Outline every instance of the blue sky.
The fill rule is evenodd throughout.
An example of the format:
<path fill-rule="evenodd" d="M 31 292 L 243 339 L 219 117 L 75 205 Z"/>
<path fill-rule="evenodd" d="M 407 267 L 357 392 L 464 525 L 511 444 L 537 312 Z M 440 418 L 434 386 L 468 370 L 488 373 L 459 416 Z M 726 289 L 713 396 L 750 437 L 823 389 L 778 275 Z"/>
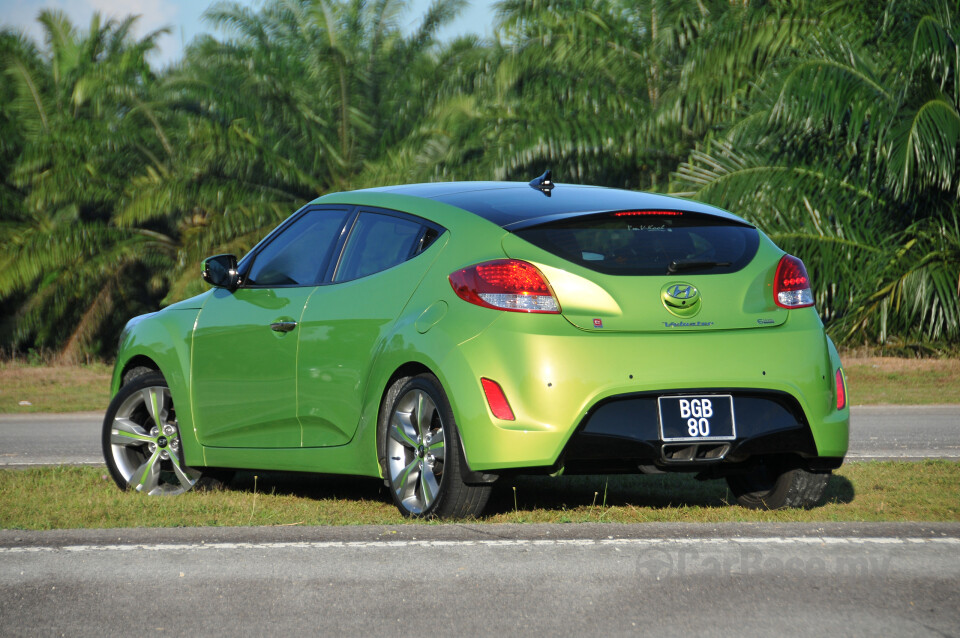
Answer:
<path fill-rule="evenodd" d="M 87 29 L 92 11 L 100 11 L 104 16 L 117 17 L 133 14 L 141 14 L 138 34 L 142 35 L 163 26 L 172 26 L 172 33 L 159 41 L 161 50 L 153 62 L 162 66 L 180 57 L 184 47 L 196 34 L 212 30 L 201 21 L 202 12 L 216 0 L 0 0 L 0 22 L 5 26 L 24 30 L 39 42 L 42 32 L 34 19 L 43 8 L 63 10 L 80 28 Z M 496 0 L 470 0 L 470 5 L 461 14 L 459 18 L 441 33 L 443 38 L 468 33 L 489 35 L 494 15 L 493 5 Z M 418 19 L 430 4 L 430 0 L 408 0 L 407 15 L 410 19 L 409 29 L 417 25 Z M 239 0 L 241 4 L 261 7 L 263 0 Z"/>

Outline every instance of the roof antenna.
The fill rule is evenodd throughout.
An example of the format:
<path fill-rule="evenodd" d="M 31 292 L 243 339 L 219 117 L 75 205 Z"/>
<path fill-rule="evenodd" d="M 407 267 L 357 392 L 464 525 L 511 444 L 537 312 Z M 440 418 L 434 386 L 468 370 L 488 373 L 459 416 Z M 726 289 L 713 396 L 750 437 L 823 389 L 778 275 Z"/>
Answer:
<path fill-rule="evenodd" d="M 548 197 L 552 196 L 551 192 L 555 185 L 552 179 L 552 174 L 551 170 L 547 170 L 540 176 L 534 179 L 529 182 L 530 187 L 540 191 Z"/>

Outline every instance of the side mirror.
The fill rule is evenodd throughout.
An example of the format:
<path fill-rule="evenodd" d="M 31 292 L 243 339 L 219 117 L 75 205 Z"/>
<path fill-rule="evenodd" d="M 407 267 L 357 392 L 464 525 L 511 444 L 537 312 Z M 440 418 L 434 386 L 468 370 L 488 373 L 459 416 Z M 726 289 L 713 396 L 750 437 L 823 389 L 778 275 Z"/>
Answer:
<path fill-rule="evenodd" d="M 208 283 L 216 287 L 225 288 L 232 292 L 238 288 L 240 283 L 240 277 L 237 270 L 238 264 L 236 257 L 231 254 L 222 254 L 207 258 L 203 262 L 201 273 L 202 278 Z"/>

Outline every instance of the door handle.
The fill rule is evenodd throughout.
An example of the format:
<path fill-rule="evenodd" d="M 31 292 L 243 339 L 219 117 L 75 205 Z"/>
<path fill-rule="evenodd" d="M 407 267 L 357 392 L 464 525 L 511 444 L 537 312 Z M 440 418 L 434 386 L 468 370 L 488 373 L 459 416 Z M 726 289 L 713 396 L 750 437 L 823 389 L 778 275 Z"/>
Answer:
<path fill-rule="evenodd" d="M 272 323 L 270 326 L 273 331 L 285 333 L 292 331 L 297 325 L 297 322 L 293 321 L 283 321 Z"/>

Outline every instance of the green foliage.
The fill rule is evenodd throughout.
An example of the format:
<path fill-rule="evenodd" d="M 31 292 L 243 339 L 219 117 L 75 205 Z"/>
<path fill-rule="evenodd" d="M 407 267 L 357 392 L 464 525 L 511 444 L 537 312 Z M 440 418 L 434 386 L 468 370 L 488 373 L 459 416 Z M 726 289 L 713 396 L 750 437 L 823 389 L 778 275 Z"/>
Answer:
<path fill-rule="evenodd" d="M 151 307 L 163 286 L 163 273 L 169 266 L 166 238 L 161 233 L 118 229 L 110 222 L 126 187 L 139 169 L 158 151 L 162 143 L 143 104 L 153 74 L 145 60 L 159 33 L 135 41 L 129 33 L 136 18 L 104 21 L 94 13 L 88 31 L 79 33 L 61 12 L 43 10 L 38 18 L 46 33 L 47 50 L 42 52 L 21 36 L 3 33 L 4 90 L 13 96 L 3 115 L 15 131 L 16 154 L 4 168 L 4 186 L 16 201 L 8 208 L 4 206 L 2 220 L 3 247 L 0 251 L 0 300 L 12 306 L 12 320 L 4 321 L 3 345 L 17 347 L 58 348 L 67 360 L 89 351 L 107 351 L 116 337 L 105 337 L 122 323 L 114 313 L 118 300 L 123 311 Z M 144 281 L 135 280 L 145 269 L 157 275 Z"/>
<path fill-rule="evenodd" d="M 822 1 L 504 0 L 498 4 L 494 36 L 486 41 L 470 36 L 440 44 L 435 34 L 467 4 L 464 0 L 437 0 L 415 21 L 401 0 L 268 0 L 256 10 L 225 1 L 208 8 L 206 22 L 222 35 L 201 35 L 190 45 L 182 62 L 158 75 L 145 60 L 160 32 L 133 38 L 134 17 L 105 21 L 96 13 L 83 31 L 57 11 L 41 11 L 42 46 L 11 30 L 0 30 L 0 345 L 4 350 L 55 349 L 65 358 L 112 354 L 116 332 L 127 317 L 203 291 L 196 266 L 203 257 L 221 252 L 243 253 L 300 204 L 329 191 L 404 182 L 461 179 L 528 179 L 548 167 L 563 181 L 665 191 L 714 203 L 752 220 L 808 265 L 821 313 L 834 339 L 849 345 L 866 343 L 923 351 L 960 344 L 960 225 L 958 221 L 960 122 L 960 18 L 951 0 Z"/>
<path fill-rule="evenodd" d="M 957 196 L 960 180 L 956 157 L 960 144 L 958 26 L 947 2 L 918 0 L 913 2 L 889 2 L 878 16 L 854 3 L 832 7 L 787 56 L 763 69 L 741 121 L 708 137 L 676 171 L 673 185 L 677 190 L 738 212 L 764 227 L 779 244 L 805 260 L 815 283 L 817 303 L 835 338 L 848 344 L 880 343 L 922 350 L 937 342 L 960 342 L 960 263 Z"/>

